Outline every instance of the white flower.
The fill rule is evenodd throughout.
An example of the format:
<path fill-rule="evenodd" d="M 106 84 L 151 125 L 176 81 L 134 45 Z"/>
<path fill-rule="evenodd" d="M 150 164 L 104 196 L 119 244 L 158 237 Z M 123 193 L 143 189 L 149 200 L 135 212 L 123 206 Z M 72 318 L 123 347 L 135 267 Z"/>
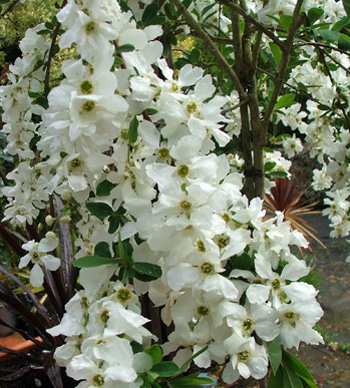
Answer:
<path fill-rule="evenodd" d="M 226 366 L 223 373 L 223 378 L 225 382 L 231 384 L 237 380 L 241 376 L 246 379 L 251 376 L 258 380 L 263 378 L 267 374 L 268 360 L 266 351 L 264 347 L 256 344 L 254 338 L 245 338 L 235 334 L 234 334 L 224 341 L 224 348 L 230 356 L 230 361 Z"/>
<path fill-rule="evenodd" d="M 291 303 L 282 305 L 278 308 L 278 312 L 280 315 L 280 334 L 281 344 L 288 348 L 296 347 L 297 350 L 301 341 L 305 342 L 307 344 L 315 344 L 324 343 L 322 336 L 312 328 L 323 315 L 323 311 L 315 298 L 310 298 L 307 294 L 303 294 L 308 298 Z M 300 292 L 299 295 L 301 297 Z"/>
<path fill-rule="evenodd" d="M 41 266 L 45 266 L 45 268 L 51 271 L 57 270 L 60 266 L 60 259 L 49 254 L 46 253 L 55 249 L 58 243 L 56 236 L 52 232 L 48 232 L 45 237 L 38 243 L 32 240 L 22 245 L 22 248 L 28 251 L 28 253 L 20 259 L 19 268 L 22 268 L 28 265 L 31 261 L 34 265 L 31 270 L 30 278 L 30 282 L 34 287 L 38 287 L 42 285 L 44 280 L 43 270 L 42 272 Z"/>

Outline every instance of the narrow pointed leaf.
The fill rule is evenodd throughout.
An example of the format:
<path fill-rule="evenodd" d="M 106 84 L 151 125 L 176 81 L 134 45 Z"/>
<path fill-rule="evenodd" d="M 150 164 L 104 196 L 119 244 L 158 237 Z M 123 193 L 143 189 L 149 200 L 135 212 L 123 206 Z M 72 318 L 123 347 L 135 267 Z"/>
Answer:
<path fill-rule="evenodd" d="M 81 258 L 77 259 L 73 262 L 73 265 L 78 268 L 92 268 L 104 265 L 117 265 L 118 263 L 116 259 L 108 258 L 109 257 L 95 256 L 86 256 Z"/>
<path fill-rule="evenodd" d="M 273 374 L 277 375 L 276 374 L 278 370 L 282 360 L 282 351 L 279 338 L 278 336 L 275 340 L 266 343 L 268 351 L 268 353 Z"/>

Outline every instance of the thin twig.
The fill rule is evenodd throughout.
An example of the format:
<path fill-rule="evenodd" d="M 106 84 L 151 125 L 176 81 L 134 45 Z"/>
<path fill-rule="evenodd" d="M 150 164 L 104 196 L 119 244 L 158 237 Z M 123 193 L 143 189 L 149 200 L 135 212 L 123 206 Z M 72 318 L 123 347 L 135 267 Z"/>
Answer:
<path fill-rule="evenodd" d="M 259 31 L 260 31 L 270 38 L 275 44 L 279 46 L 282 51 L 286 50 L 285 49 L 283 42 L 281 42 L 277 36 L 267 28 L 256 20 L 255 18 L 251 16 L 243 9 L 234 4 L 228 0 L 218 0 L 221 4 L 225 5 L 231 9 L 235 12 L 241 15 L 246 21 L 255 26 L 255 28 Z"/>
<path fill-rule="evenodd" d="M 179 0 L 173 0 L 174 4 L 184 17 L 187 22 L 192 28 L 196 32 L 197 36 L 201 38 L 206 44 L 211 53 L 215 56 L 218 61 L 223 69 L 225 70 L 235 86 L 240 96 L 244 98 L 246 97 L 245 91 L 237 75 L 234 71 L 221 52 L 217 48 L 210 37 L 197 21 L 193 17 Z"/>
<path fill-rule="evenodd" d="M 293 45 L 293 41 L 295 33 L 303 21 L 303 18 L 300 14 L 301 7 L 304 0 L 298 0 L 293 13 L 293 22 L 289 30 L 287 38 L 285 42 L 284 55 L 282 55 L 281 64 L 280 62 L 279 71 L 275 82 L 275 86 L 267 109 L 264 118 L 262 126 L 263 131 L 262 136 L 265 137 L 267 132 L 271 116 L 280 93 L 281 88 L 283 84 Z"/>
<path fill-rule="evenodd" d="M 52 59 L 54 55 L 54 49 L 56 42 L 59 30 L 61 26 L 61 25 L 58 21 L 56 28 L 54 29 L 51 44 L 49 51 L 48 58 L 46 66 L 48 66 L 46 68 L 45 81 L 44 82 L 46 90 L 49 91 L 50 79 L 50 71 Z M 62 8 L 66 5 L 67 1 L 68 0 L 64 0 L 62 4 Z"/>
<path fill-rule="evenodd" d="M 17 1 L 12 2 L 8 8 L 1 14 L 0 13 L 0 18 L 1 18 L 7 14 L 7 13 L 12 11 L 12 10 L 15 6 L 18 2 L 19 3 L 20 0 L 15 0 Z"/>
<path fill-rule="evenodd" d="M 224 114 L 234 110 L 244 105 L 246 105 L 248 100 L 246 99 L 247 100 L 242 100 L 241 102 L 236 104 L 232 107 L 222 110 L 222 111 L 220 112 Z"/>
<path fill-rule="evenodd" d="M 301 43 L 295 43 L 294 45 L 295 47 L 310 46 L 321 47 L 331 49 L 339 52 L 343 54 L 350 55 L 348 51 L 338 48 L 338 47 L 323 43 L 315 42 L 303 42 Z"/>

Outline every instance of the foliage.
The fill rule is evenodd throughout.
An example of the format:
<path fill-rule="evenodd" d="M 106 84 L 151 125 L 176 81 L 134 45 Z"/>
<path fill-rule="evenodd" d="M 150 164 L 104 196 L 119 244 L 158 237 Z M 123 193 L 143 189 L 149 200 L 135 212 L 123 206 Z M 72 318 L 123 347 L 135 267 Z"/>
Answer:
<path fill-rule="evenodd" d="M 317 236 L 317 230 L 310 225 L 307 220 L 303 218 L 303 216 L 313 214 L 318 214 L 321 212 L 314 210 L 316 203 L 306 203 L 302 200 L 304 193 L 297 188 L 297 184 L 295 180 L 286 178 L 277 178 L 275 181 L 275 186 L 271 188 L 270 192 L 265 195 L 265 207 L 268 213 L 273 215 L 278 211 L 283 212 L 285 220 L 290 222 L 292 229 L 299 230 L 308 239 L 313 239 L 324 248 L 327 248 Z M 311 245 L 308 248 L 312 252 Z"/>

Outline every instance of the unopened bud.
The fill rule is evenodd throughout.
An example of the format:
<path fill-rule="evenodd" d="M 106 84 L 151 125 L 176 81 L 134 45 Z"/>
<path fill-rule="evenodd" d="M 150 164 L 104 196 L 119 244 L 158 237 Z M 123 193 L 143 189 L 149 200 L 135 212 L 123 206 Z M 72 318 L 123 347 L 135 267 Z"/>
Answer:
<path fill-rule="evenodd" d="M 71 217 L 68 215 L 63 216 L 61 219 L 60 217 L 60 222 L 64 224 L 68 224 L 71 220 Z"/>
<path fill-rule="evenodd" d="M 56 236 L 54 232 L 50 231 L 48 232 L 47 232 L 45 236 L 47 239 L 52 239 L 50 240 L 55 239 L 56 239 Z"/>
<path fill-rule="evenodd" d="M 69 201 L 71 197 L 71 195 L 69 191 L 67 190 L 63 190 L 61 194 L 61 197 L 63 201 Z"/>
<path fill-rule="evenodd" d="M 55 217 L 54 219 L 51 215 L 47 215 L 45 218 L 45 221 L 48 226 L 50 226 L 54 223 L 55 219 Z"/>

